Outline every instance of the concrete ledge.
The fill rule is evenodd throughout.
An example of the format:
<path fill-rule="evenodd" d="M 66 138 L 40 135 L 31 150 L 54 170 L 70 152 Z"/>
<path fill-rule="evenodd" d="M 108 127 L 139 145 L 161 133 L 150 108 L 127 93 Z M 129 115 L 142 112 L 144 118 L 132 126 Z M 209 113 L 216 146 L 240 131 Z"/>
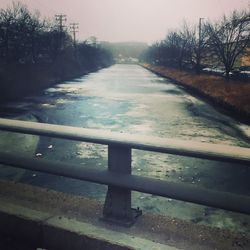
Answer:
<path fill-rule="evenodd" d="M 171 250 L 181 249 L 192 250 L 210 250 L 214 249 L 227 250 L 246 250 L 250 249 L 250 234 L 230 231 L 225 229 L 214 228 L 178 219 L 160 215 L 144 213 L 131 228 L 126 228 L 109 224 L 99 220 L 102 215 L 103 204 L 95 200 L 80 196 L 76 196 L 47 189 L 20 183 L 4 181 L 0 181 L 0 235 L 9 235 L 11 238 L 26 242 L 33 247 L 24 249 L 35 249 L 39 247 L 47 250 L 61 249 L 59 250 L 70 249 L 135 249 L 152 250 L 156 249 Z M 249 221 L 249 216 L 245 216 L 246 222 Z"/>
<path fill-rule="evenodd" d="M 40 218 L 40 216 L 33 211 L 32 210 L 31 216 L 27 217 L 27 212 L 31 212 L 26 209 L 19 206 L 14 206 L 11 204 L 9 204 L 2 202 L 0 204 L 0 232 L 6 236 L 10 236 L 19 241 L 24 242 L 28 242 L 29 247 L 33 247 L 42 246 L 42 238 L 41 240 L 42 232 L 42 228 L 40 223 L 44 218 L 42 214 Z"/>
<path fill-rule="evenodd" d="M 99 227 L 73 219 L 59 216 L 27 208 L 1 200 L 0 203 L 0 232 L 15 237 L 19 240 L 26 242 L 31 246 L 35 248 L 41 248 L 57 250 L 65 250 L 69 249 L 73 250 L 84 249 L 117 250 L 148 249 L 152 250 L 156 249 L 171 250 L 177 250 L 177 248 L 172 247 L 137 237 L 128 235 L 124 233 L 111 231 L 104 228 Z"/>

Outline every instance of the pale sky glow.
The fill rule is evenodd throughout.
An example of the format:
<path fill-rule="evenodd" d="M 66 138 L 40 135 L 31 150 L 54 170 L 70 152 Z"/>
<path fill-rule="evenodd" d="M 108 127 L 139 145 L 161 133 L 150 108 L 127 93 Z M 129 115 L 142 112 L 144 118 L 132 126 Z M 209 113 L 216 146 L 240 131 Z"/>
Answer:
<path fill-rule="evenodd" d="M 53 18 L 55 14 L 62 13 L 67 15 L 68 19 L 67 23 L 74 22 L 79 23 L 79 31 L 76 37 L 80 40 L 84 40 L 91 36 L 96 36 L 98 40 L 115 42 L 120 41 L 142 41 L 150 43 L 154 41 L 163 39 L 169 29 L 174 29 L 180 27 L 184 19 L 192 23 L 198 22 L 199 17 L 207 18 L 213 20 L 220 18 L 223 14 L 227 14 L 231 12 L 235 9 L 249 9 L 250 0 L 159 0 L 19 0 L 24 3 L 32 10 L 39 10 L 42 16 Z M 0 0 L 0 7 L 4 8 L 12 3 L 12 0 Z"/>

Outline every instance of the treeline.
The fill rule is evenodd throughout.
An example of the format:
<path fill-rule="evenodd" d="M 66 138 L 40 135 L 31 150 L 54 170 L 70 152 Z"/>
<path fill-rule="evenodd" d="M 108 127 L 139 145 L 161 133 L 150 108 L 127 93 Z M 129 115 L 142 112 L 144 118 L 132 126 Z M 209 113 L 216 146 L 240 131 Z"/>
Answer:
<path fill-rule="evenodd" d="M 214 65 L 218 67 L 223 67 L 225 71 L 225 77 L 229 79 L 230 73 L 234 68 L 236 60 L 245 55 L 250 56 L 250 50 L 249 42 L 250 34 L 250 15 L 249 11 L 234 11 L 231 15 L 222 17 L 218 22 L 211 22 L 204 19 L 200 19 L 198 24 L 194 25 L 188 25 L 185 21 L 181 28 L 177 30 L 169 31 L 166 36 L 165 39 L 152 45 L 152 46 L 141 55 L 141 60 L 150 64 L 161 65 L 169 67 L 175 67 L 181 69 L 188 69 L 195 70 L 198 75 L 203 67 Z"/>
<path fill-rule="evenodd" d="M 17 97 L 43 88 L 64 79 L 75 77 L 100 68 L 110 66 L 113 62 L 112 55 L 106 50 L 86 41 L 82 42 L 77 42 L 73 40 L 70 34 L 61 22 L 57 20 L 51 21 L 41 18 L 39 14 L 30 12 L 26 6 L 16 1 L 11 7 L 0 10 L 0 81 L 1 101 L 13 97 Z"/>

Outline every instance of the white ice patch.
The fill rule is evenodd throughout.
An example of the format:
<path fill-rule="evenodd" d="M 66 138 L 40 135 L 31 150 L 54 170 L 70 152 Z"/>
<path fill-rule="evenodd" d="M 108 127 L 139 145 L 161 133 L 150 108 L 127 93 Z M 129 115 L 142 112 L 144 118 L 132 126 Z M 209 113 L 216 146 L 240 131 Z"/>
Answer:
<path fill-rule="evenodd" d="M 243 133 L 250 139 L 250 126 L 249 125 L 242 124 L 238 125 L 238 126 Z"/>

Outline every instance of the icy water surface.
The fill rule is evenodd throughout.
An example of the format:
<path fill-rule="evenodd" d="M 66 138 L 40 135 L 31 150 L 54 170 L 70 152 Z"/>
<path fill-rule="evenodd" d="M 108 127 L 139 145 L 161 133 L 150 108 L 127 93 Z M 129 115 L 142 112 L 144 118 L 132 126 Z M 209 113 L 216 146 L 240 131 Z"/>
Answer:
<path fill-rule="evenodd" d="M 156 75 L 137 65 L 116 65 L 71 81 L 61 83 L 44 91 L 43 95 L 30 97 L 20 103 L 10 104 L 7 108 L 18 113 L 22 111 L 24 115 L 35 117 L 42 122 L 88 128 L 101 129 L 138 135 L 146 135 L 170 138 L 175 138 L 192 141 L 206 142 L 249 147 L 249 138 L 244 131 L 249 131 L 249 127 L 241 124 L 216 110 L 205 102 L 190 95 L 167 80 Z M 133 150 L 133 160 L 132 165 L 134 174 L 153 177 L 160 179 L 178 182 L 184 182 L 216 190 L 239 193 L 250 196 L 250 172 L 248 166 L 243 166 L 184 157 Z M 135 192 L 133 192 L 133 206 L 149 212 L 166 214 L 171 216 L 202 223 L 250 232 L 250 218 L 234 213 L 227 213 L 219 210 Z M 82 167 L 107 168 L 107 150 L 105 146 L 48 138 L 41 138 L 35 153 L 40 157 L 59 161 L 79 163 Z M 20 181 L 76 194 L 81 194 L 104 201 L 106 186 L 93 184 L 27 171 L 25 171 L 16 175 L 12 173 L 11 178 Z M 2 178 L 11 177 L 2 173 Z"/>

